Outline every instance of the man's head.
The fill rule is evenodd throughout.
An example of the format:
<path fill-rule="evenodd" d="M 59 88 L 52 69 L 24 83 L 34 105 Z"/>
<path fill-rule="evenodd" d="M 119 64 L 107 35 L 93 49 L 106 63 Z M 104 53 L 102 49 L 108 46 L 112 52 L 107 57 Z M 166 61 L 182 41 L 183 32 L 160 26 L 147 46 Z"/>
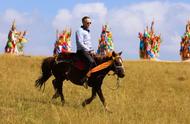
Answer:
<path fill-rule="evenodd" d="M 84 28 L 88 29 L 90 27 L 91 21 L 91 20 L 89 16 L 84 16 L 82 19 L 82 23 Z"/>

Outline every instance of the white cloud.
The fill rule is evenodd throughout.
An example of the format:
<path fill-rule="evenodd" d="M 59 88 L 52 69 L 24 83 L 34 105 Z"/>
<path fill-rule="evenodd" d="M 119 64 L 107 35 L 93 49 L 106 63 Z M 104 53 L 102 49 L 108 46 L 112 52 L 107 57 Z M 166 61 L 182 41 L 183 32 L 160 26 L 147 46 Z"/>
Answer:
<path fill-rule="evenodd" d="M 5 22 L 11 23 L 13 20 L 17 20 L 15 21 L 19 24 L 25 25 L 26 24 L 30 24 L 34 21 L 33 20 L 28 13 L 19 12 L 19 11 L 12 9 L 7 9 L 4 14 L 2 18 Z"/>
<path fill-rule="evenodd" d="M 85 15 L 90 15 L 99 17 L 98 18 L 98 20 L 102 20 L 102 18 L 104 19 L 107 13 L 107 9 L 103 3 L 91 3 L 87 4 L 78 4 L 74 7 L 73 11 L 73 15 L 78 18 L 80 18 Z"/>
<path fill-rule="evenodd" d="M 94 24 L 96 24 L 98 21 L 98 24 L 103 22 L 105 19 L 107 15 L 107 9 L 103 3 L 90 3 L 88 4 L 77 4 L 72 10 L 64 9 L 59 10 L 52 23 L 54 28 L 56 29 L 58 28 L 59 30 L 61 26 L 62 29 L 64 26 L 69 26 L 73 27 L 81 24 L 81 18 L 86 15 L 91 17 Z M 72 26 L 73 25 L 75 26 Z"/>
<path fill-rule="evenodd" d="M 65 25 L 68 26 L 72 24 L 70 23 L 72 18 L 72 13 L 68 11 L 70 10 L 65 9 L 62 9 L 60 10 L 59 11 L 57 15 L 56 15 L 54 20 L 53 21 L 53 27 L 57 29 L 63 29 Z"/>

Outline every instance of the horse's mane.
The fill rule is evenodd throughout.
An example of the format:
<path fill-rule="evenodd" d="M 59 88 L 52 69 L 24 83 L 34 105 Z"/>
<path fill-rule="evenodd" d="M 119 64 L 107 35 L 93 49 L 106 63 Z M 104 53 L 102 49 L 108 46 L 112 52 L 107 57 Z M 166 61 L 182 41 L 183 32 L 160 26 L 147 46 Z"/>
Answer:
<path fill-rule="evenodd" d="M 99 64 L 97 63 L 102 63 L 112 59 L 112 56 L 106 55 L 102 55 L 96 54 L 93 56 L 96 63 Z"/>

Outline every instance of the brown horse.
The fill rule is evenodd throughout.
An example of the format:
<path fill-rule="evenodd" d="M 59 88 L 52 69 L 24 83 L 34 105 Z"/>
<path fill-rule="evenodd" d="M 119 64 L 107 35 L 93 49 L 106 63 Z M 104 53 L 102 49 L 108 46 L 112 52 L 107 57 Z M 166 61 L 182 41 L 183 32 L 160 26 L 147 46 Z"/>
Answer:
<path fill-rule="evenodd" d="M 49 57 L 44 59 L 42 63 L 41 70 L 42 68 L 42 75 L 38 80 L 37 78 L 35 86 L 41 88 L 45 83 L 51 76 L 53 74 L 55 78 L 52 82 L 53 86 L 55 90 L 55 93 L 52 98 L 53 99 L 60 97 L 63 105 L 65 101 L 64 96 L 62 91 L 63 81 L 65 80 L 69 80 L 73 83 L 77 85 L 83 85 L 83 83 L 79 81 L 85 76 L 85 75 L 84 71 L 78 67 L 80 65 L 75 63 L 79 61 L 79 57 L 77 60 L 77 54 L 73 53 L 72 53 L 70 54 L 64 55 L 67 57 L 64 57 L 66 61 L 60 62 L 61 63 L 56 63 L 56 61 L 54 57 Z M 106 110 L 107 110 L 105 99 L 103 95 L 101 87 L 103 82 L 103 80 L 108 73 L 109 71 L 113 71 L 118 77 L 119 78 L 123 78 L 125 75 L 125 71 L 122 62 L 121 53 L 123 52 L 118 53 L 112 52 L 110 56 L 104 57 L 98 57 L 96 54 L 94 57 L 96 64 L 97 65 L 105 65 L 106 62 L 108 64 L 105 68 L 91 74 L 91 75 L 88 80 L 88 85 L 93 88 L 92 89 L 92 93 L 91 97 L 83 101 L 82 105 L 84 106 L 91 103 L 92 101 L 96 96 L 97 93 L 98 95 Z"/>

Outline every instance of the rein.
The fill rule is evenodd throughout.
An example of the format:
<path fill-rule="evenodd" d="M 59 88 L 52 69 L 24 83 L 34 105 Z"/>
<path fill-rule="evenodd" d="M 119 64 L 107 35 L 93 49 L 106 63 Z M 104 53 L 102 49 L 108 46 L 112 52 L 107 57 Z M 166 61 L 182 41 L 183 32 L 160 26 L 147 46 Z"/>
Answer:
<path fill-rule="evenodd" d="M 112 90 L 117 90 L 120 86 L 120 80 L 118 79 L 120 79 L 117 75 L 117 80 L 115 88 L 107 87 Z M 107 75 L 110 76 L 115 76 L 116 74 L 115 73 L 111 74 L 108 73 Z"/>
<path fill-rule="evenodd" d="M 117 80 L 116 87 L 114 88 L 110 88 L 108 89 L 117 90 L 120 86 L 120 79 L 117 75 Z M 109 73 L 106 75 L 110 76 L 115 76 L 116 74 L 117 73 L 109 74 Z M 116 69 L 119 69 L 124 67 L 122 66 L 116 66 L 115 64 Z M 117 57 L 113 58 L 113 60 L 117 58 L 121 58 L 120 57 Z"/>

